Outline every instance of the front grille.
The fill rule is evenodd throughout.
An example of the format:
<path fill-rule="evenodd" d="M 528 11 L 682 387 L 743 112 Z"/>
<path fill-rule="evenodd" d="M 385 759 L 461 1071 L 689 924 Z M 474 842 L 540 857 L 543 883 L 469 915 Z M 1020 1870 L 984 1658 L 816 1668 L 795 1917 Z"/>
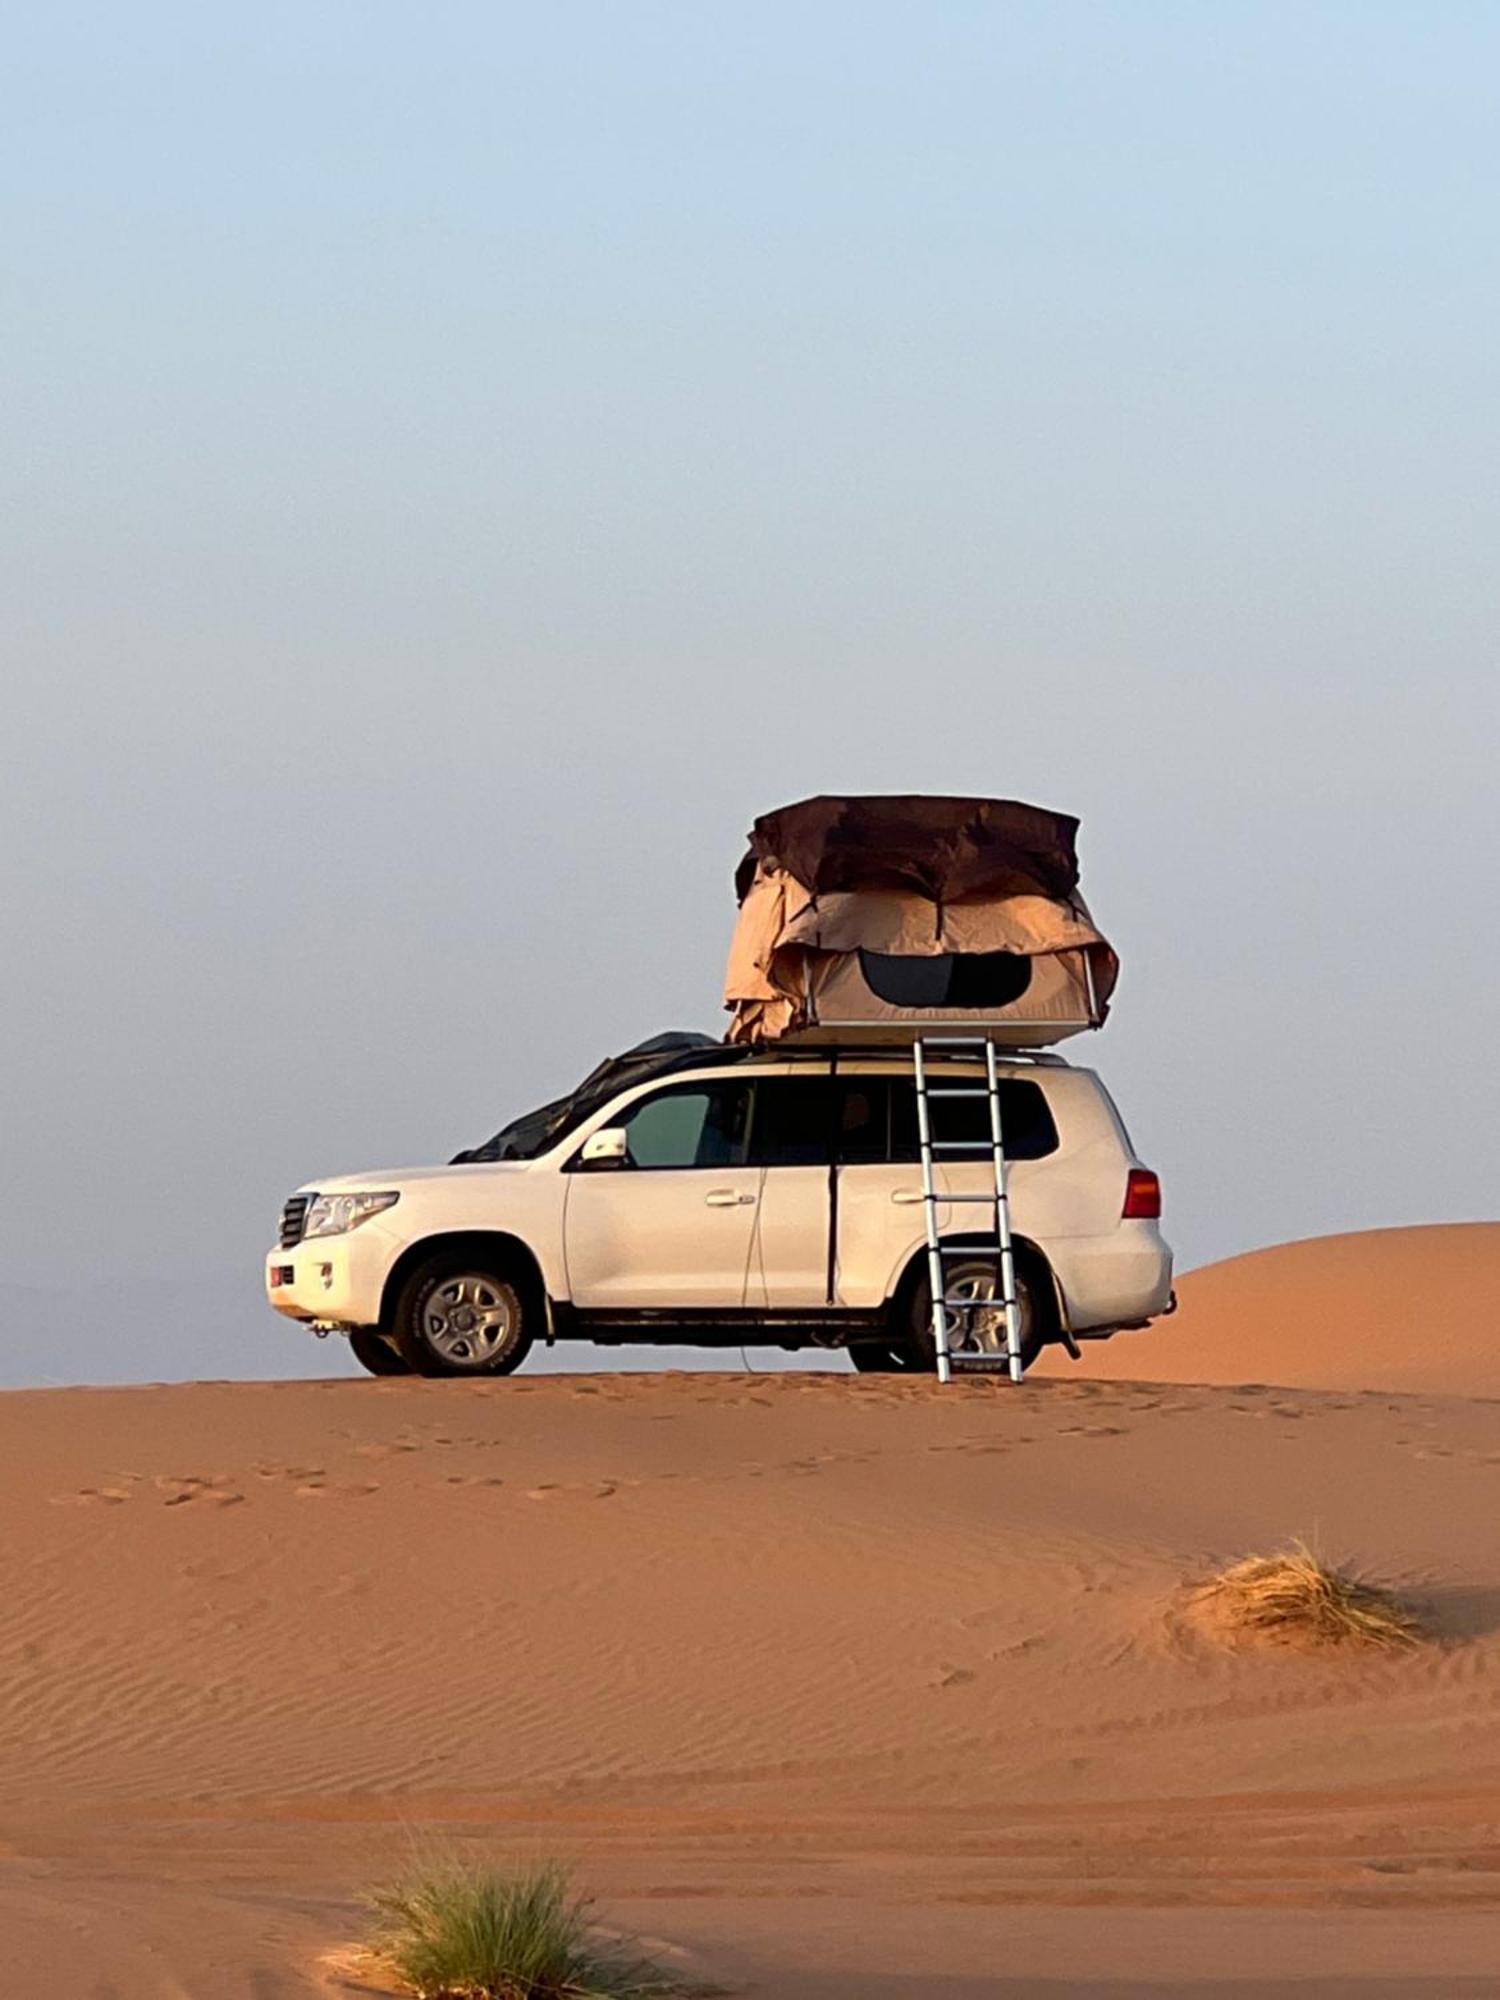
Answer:
<path fill-rule="evenodd" d="M 283 1208 L 280 1227 L 280 1248 L 287 1249 L 295 1247 L 302 1241 L 307 1208 L 313 1197 L 307 1194 L 297 1194 L 288 1199 Z"/>

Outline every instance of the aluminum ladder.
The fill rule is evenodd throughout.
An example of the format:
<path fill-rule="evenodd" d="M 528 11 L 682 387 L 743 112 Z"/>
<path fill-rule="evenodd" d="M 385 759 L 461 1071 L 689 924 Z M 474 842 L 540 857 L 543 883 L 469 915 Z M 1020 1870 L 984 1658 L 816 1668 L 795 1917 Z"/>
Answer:
<path fill-rule="evenodd" d="M 936 1366 L 939 1383 L 947 1384 L 954 1372 L 1008 1372 L 1012 1382 L 1021 1383 L 1024 1374 L 1011 1228 L 999 1069 L 994 1041 L 984 1036 L 927 1035 L 913 1041 L 913 1060 Z M 995 1300 L 949 1296 L 947 1270 L 952 1259 L 990 1251 L 990 1242 L 969 1242 L 959 1249 L 944 1244 L 937 1224 L 940 1203 L 985 1204 L 993 1219 L 993 1250 L 1005 1323 L 1004 1353 L 968 1346 L 979 1312 L 994 1309 Z M 993 1169 L 993 1188 L 983 1192 L 941 1194 L 935 1177 L 939 1157 L 968 1153 L 971 1159 L 985 1148 L 985 1140 L 944 1138 L 934 1131 L 934 1110 L 943 1099 L 988 1100 L 989 1150 Z M 984 1083 L 930 1081 L 927 1064 L 933 1056 L 945 1051 L 984 1052 Z M 965 1339 L 956 1350 L 949 1339 L 956 1322 Z"/>

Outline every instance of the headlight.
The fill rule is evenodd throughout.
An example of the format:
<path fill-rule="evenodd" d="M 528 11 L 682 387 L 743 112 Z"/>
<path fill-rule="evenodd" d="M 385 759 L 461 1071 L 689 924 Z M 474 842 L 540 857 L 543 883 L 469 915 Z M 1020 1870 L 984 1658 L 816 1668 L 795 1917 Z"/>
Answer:
<path fill-rule="evenodd" d="M 332 1236 L 350 1231 L 375 1215 L 393 1206 L 400 1199 L 397 1191 L 371 1193 L 318 1194 L 307 1208 L 302 1239 Z"/>

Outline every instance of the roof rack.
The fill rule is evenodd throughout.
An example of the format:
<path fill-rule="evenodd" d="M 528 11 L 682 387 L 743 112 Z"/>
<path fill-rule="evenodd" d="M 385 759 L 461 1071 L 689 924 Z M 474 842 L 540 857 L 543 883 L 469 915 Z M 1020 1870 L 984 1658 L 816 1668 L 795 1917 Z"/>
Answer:
<path fill-rule="evenodd" d="M 894 1033 L 891 1024 L 849 1021 L 820 1022 L 804 1042 L 795 1031 L 774 1042 L 759 1045 L 769 1052 L 788 1053 L 838 1050 L 911 1056 L 914 1045 L 924 1040 L 947 1043 L 950 1053 L 966 1053 L 981 1061 L 983 1044 L 992 1038 L 999 1058 L 1068 1065 L 1046 1042 L 1011 1044 L 998 1038 L 990 1024 L 967 1017 L 898 1024 L 911 1032 Z M 1065 1027 L 1070 1024 L 1049 1022 L 1015 1022 L 1004 1024 L 1006 1034 L 1017 1028 L 1039 1032 Z M 813 1035 L 827 1034 L 834 1038 L 820 1043 Z"/>
<path fill-rule="evenodd" d="M 885 1060 L 911 1067 L 913 1041 L 862 1040 L 851 1035 L 845 1040 L 800 1042 L 788 1039 L 761 1044 L 729 1044 L 701 1052 L 696 1063 L 684 1063 L 681 1067 L 711 1067 L 746 1060 L 768 1062 L 811 1062 L 850 1057 Z M 1063 1068 L 1071 1066 L 1067 1058 L 1049 1049 L 996 1047 L 999 1062 Z M 943 1050 L 943 1060 L 984 1062 L 982 1048 L 953 1047 Z M 935 1039 L 941 1042 L 950 1030 L 943 1026 Z"/>

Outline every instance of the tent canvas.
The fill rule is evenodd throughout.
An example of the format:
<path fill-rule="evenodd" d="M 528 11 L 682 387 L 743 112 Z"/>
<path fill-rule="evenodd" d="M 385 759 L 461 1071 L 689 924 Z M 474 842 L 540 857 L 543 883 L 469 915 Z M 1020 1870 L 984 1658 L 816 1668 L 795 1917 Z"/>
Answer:
<path fill-rule="evenodd" d="M 1077 891 L 1076 820 L 1011 801 L 898 797 L 813 799 L 758 819 L 736 878 L 742 902 L 726 976 L 725 1000 L 733 1015 L 728 1039 L 739 1042 L 863 1040 L 904 1042 L 935 1029 L 982 1031 L 1008 1046 L 1040 1046 L 1102 1024 L 1119 965 Z"/>

